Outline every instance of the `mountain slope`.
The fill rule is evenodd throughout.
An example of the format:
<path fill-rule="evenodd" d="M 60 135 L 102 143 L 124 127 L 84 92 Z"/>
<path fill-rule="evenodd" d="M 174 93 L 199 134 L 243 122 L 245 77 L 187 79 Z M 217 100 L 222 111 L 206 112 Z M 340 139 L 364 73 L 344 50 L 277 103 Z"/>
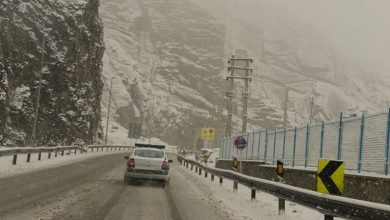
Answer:
<path fill-rule="evenodd" d="M 256 130 L 262 128 L 280 128 L 285 126 L 302 126 L 310 121 L 311 101 L 313 97 L 313 111 L 312 122 L 337 120 L 341 111 L 347 114 L 364 112 L 375 113 L 386 109 L 386 100 L 390 100 L 390 91 L 385 82 L 373 77 L 374 73 L 348 61 L 332 43 L 313 28 L 293 19 L 282 10 L 271 10 L 266 3 L 263 8 L 240 7 L 240 1 L 226 7 L 225 1 L 189 0 L 136 0 L 122 1 L 107 0 L 102 3 L 101 11 L 105 28 L 105 40 L 107 48 L 104 58 L 104 72 L 105 90 L 103 100 L 103 107 L 107 109 L 110 80 L 114 76 L 112 118 L 127 129 L 129 122 L 140 121 L 144 123 L 144 136 L 152 135 L 170 143 L 184 146 L 190 143 L 199 128 L 210 126 L 224 129 L 226 78 L 226 60 L 233 54 L 240 57 L 249 57 L 255 60 L 249 108 L 249 130 Z M 241 126 L 241 98 L 242 84 L 238 83 L 235 89 L 235 100 L 233 131 L 239 134 Z M 284 118 L 285 105 L 287 118 L 285 123 Z"/>
<path fill-rule="evenodd" d="M 50 145 L 80 143 L 92 143 L 101 125 L 100 107 L 102 84 L 100 75 L 102 58 L 104 50 L 102 24 L 98 14 L 99 0 L 74 0 L 70 1 L 54 0 L 21 0 L 15 1 L 5 0 L 0 3 L 0 115 L 0 145 L 16 145 L 20 146 L 31 144 L 33 121 L 38 92 L 39 82 L 42 82 L 38 116 L 36 145 Z M 42 71 L 42 80 L 39 79 Z"/>

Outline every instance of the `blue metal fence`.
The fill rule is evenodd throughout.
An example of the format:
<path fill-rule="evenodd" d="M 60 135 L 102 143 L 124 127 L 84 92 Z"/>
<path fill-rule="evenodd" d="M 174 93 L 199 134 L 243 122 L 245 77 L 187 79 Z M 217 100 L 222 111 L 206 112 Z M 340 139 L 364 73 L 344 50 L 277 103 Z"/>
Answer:
<path fill-rule="evenodd" d="M 345 119 L 340 113 L 340 120 L 336 122 L 323 123 L 298 128 L 275 130 L 264 129 L 260 131 L 247 133 L 242 135 L 247 139 L 248 146 L 242 153 L 243 159 L 250 160 L 259 160 L 271 165 L 275 165 L 277 160 L 282 160 L 286 166 L 317 167 L 318 159 L 322 158 L 345 161 L 347 170 L 371 172 L 388 175 L 389 171 L 390 143 L 390 108 L 388 113 L 367 116 L 363 114 L 361 118 Z M 231 159 L 234 157 L 239 157 L 240 152 L 235 149 L 233 145 L 234 137 L 228 137 L 221 140 L 220 159 Z"/>

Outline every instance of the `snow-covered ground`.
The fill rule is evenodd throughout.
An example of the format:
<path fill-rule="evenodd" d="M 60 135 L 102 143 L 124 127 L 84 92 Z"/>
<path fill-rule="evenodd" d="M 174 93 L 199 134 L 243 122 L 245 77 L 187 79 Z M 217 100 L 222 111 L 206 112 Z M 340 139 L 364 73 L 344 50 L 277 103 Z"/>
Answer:
<path fill-rule="evenodd" d="M 13 156 L 8 156 L 0 157 L 0 178 L 7 177 L 40 170 L 61 166 L 90 158 L 99 157 L 103 155 L 112 154 L 124 153 L 126 151 L 102 151 L 96 152 L 96 149 L 94 152 L 82 153 L 82 154 L 78 151 L 75 155 L 73 150 L 70 155 L 64 154 L 63 158 L 59 153 L 56 158 L 52 152 L 51 159 L 48 159 L 48 153 L 42 153 L 41 157 L 41 161 L 38 161 L 38 154 L 32 154 L 30 163 L 26 163 L 27 154 L 18 154 L 17 163 L 16 165 L 12 165 Z"/>
<path fill-rule="evenodd" d="M 221 187 L 217 178 L 214 182 L 210 182 L 210 178 L 205 178 L 203 175 L 201 176 L 194 172 L 181 166 L 176 169 L 180 172 L 185 172 L 187 177 L 190 178 L 192 183 L 198 185 L 199 188 L 204 190 L 200 193 L 213 204 L 217 204 L 217 206 L 233 217 L 230 219 L 245 219 L 249 220 L 254 219 L 281 220 L 320 220 L 325 219 L 323 215 L 317 211 L 288 201 L 286 201 L 286 212 L 284 215 L 278 216 L 278 198 L 269 194 L 257 190 L 256 200 L 252 201 L 250 200 L 251 190 L 245 186 L 239 185 L 237 191 L 233 191 L 233 182 L 225 178 L 222 186 Z M 338 220 L 342 218 L 334 218 Z"/>

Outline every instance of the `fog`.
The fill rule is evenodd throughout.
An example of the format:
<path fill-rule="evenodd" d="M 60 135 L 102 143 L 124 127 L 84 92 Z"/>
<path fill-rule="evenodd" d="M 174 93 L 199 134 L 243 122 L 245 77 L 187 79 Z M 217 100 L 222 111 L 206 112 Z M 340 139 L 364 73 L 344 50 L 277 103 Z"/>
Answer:
<path fill-rule="evenodd" d="M 248 24 L 253 25 L 253 29 L 264 24 L 264 14 L 272 14 L 278 16 L 284 16 L 291 20 L 290 25 L 296 22 L 303 26 L 308 27 L 308 32 L 314 32 L 329 43 L 331 47 L 341 54 L 350 62 L 376 72 L 380 73 L 381 77 L 390 77 L 390 2 L 386 0 L 328 0 L 324 1 L 302 0 L 296 0 L 292 1 L 286 0 L 215 0 L 211 1 L 201 0 L 192 0 L 206 8 L 229 23 L 233 20 L 241 20 Z"/>

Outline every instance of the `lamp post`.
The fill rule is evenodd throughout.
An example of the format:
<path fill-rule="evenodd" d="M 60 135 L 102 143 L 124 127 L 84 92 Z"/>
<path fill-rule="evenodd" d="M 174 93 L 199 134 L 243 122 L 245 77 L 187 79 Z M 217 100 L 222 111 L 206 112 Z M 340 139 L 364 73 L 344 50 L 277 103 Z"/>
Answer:
<path fill-rule="evenodd" d="M 39 73 L 39 81 L 37 95 L 36 104 L 35 109 L 33 126 L 32 131 L 32 146 L 35 147 L 36 145 L 36 129 L 37 125 L 38 117 L 40 102 L 40 96 L 42 84 L 43 68 L 44 57 L 45 51 L 45 38 L 47 34 L 46 31 L 50 31 L 51 29 L 49 28 L 43 29 L 44 33 L 43 34 L 42 46 L 41 61 L 41 70 Z"/>

